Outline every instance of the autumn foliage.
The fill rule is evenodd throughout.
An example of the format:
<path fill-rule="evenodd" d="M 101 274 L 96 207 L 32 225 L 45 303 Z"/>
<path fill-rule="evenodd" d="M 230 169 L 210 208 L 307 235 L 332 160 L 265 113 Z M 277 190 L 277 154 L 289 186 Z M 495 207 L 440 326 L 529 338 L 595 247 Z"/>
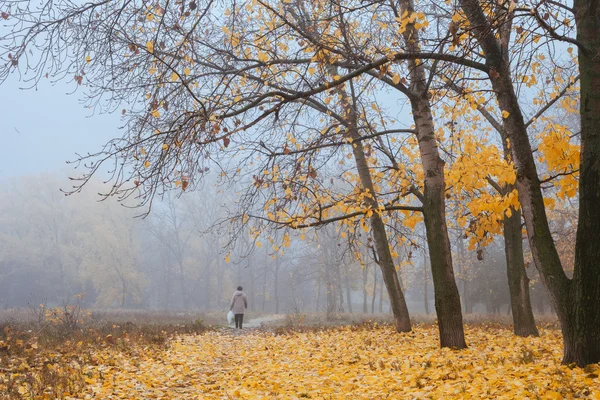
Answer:
<path fill-rule="evenodd" d="M 470 345 L 469 349 L 459 352 L 438 346 L 435 325 L 418 325 L 413 332 L 399 335 L 389 326 L 370 323 L 358 326 L 281 332 L 255 330 L 239 335 L 226 331 L 210 331 L 198 334 L 172 336 L 167 347 L 140 342 L 121 330 L 110 337 L 97 337 L 97 343 L 86 342 L 68 343 L 60 350 L 29 348 L 3 365 L 3 373 L 0 377 L 0 388 L 10 395 L 1 398 L 123 398 L 284 399 L 374 399 L 397 398 L 417 399 L 426 398 L 537 398 L 541 399 L 596 398 L 600 395 L 600 369 L 597 365 L 582 369 L 561 365 L 561 336 L 558 330 L 551 328 L 542 329 L 538 338 L 515 338 L 510 330 L 498 326 L 481 324 L 467 327 L 466 332 Z M 44 388 L 39 381 L 51 377 L 56 384 Z"/>

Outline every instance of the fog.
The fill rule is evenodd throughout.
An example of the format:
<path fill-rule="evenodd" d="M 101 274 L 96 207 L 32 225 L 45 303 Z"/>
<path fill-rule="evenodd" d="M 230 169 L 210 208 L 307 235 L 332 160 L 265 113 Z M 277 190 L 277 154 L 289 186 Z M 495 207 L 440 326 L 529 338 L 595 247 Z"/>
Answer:
<path fill-rule="evenodd" d="M 332 225 L 300 232 L 289 231 L 289 246 L 282 245 L 283 229 L 249 240 L 243 229 L 230 222 L 236 206 L 235 187 L 223 187 L 209 178 L 197 191 L 178 195 L 170 193 L 157 200 L 147 217 L 139 208 L 128 208 L 114 199 L 100 200 L 101 183 L 91 180 L 82 193 L 66 196 L 58 189 L 65 186 L 65 179 L 58 174 L 40 174 L 2 180 L 0 199 L 0 307 L 7 309 L 44 304 L 49 307 L 65 304 L 80 294 L 84 306 L 90 308 L 214 311 L 227 310 L 232 293 L 239 284 L 248 295 L 250 311 L 285 314 L 319 312 L 331 316 L 341 313 L 390 313 L 388 298 L 379 269 L 366 248 L 359 248 L 361 261 Z M 497 239 L 484 250 L 482 260 L 478 260 L 475 252 L 465 250 L 466 240 L 453 234 L 455 267 L 463 308 L 466 313 L 507 313 L 510 303 L 502 239 Z M 397 262 L 410 313 L 434 313 L 433 291 L 423 238 L 418 235 L 423 230 L 418 225 L 409 251 L 399 251 Z M 539 313 L 550 312 L 550 304 L 531 265 L 526 269 L 533 282 L 531 292 L 533 307 Z"/>
<path fill-rule="evenodd" d="M 125 207 L 114 199 L 102 200 L 95 194 L 103 189 L 101 172 L 81 193 L 66 196 L 59 190 L 72 188 L 67 177 L 80 175 L 80 171 L 62 167 L 66 161 L 76 159 L 76 153 L 94 152 L 108 139 L 119 136 L 118 117 L 111 115 L 89 116 L 93 113 L 77 104 L 77 95 L 66 96 L 67 86 L 42 83 L 41 90 L 19 90 L 16 82 L 7 82 L 3 88 L 2 104 L 4 125 L 0 131 L 6 151 L 0 166 L 0 307 L 7 309 L 45 304 L 49 307 L 65 304 L 81 293 L 83 305 L 90 308 L 223 311 L 228 308 L 232 292 L 240 284 L 249 297 L 249 310 L 269 313 L 299 313 L 320 312 L 330 316 L 340 313 L 391 313 L 380 270 L 367 247 L 350 248 L 333 225 L 300 232 L 290 231 L 290 246 L 279 249 L 284 230 L 273 230 L 270 235 L 253 241 L 243 232 L 226 222 L 240 210 L 236 193 L 245 189 L 243 181 L 230 186 L 220 185 L 212 172 L 196 191 L 169 194 L 155 200 L 152 211 L 145 217 L 146 210 Z M 508 313 L 510 305 L 503 240 L 499 235 L 483 251 L 482 261 L 474 251 L 465 250 L 467 245 L 458 229 L 451 232 L 455 271 L 464 313 Z M 411 314 L 435 314 L 434 294 L 422 224 L 418 224 L 409 246 L 398 250 L 397 265 Z M 548 299 L 526 250 L 533 309 L 540 314 L 551 312 Z M 564 234 L 560 247 L 570 253 L 570 235 Z M 35 110 L 36 118 L 30 118 L 27 109 Z"/>

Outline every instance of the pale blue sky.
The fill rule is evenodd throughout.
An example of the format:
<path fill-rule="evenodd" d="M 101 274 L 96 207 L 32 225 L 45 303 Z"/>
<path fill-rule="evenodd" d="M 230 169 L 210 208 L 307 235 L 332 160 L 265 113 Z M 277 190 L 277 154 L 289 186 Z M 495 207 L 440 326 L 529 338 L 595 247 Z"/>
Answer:
<path fill-rule="evenodd" d="M 75 152 L 82 153 L 96 151 L 109 139 L 122 134 L 118 129 L 120 123 L 118 115 L 95 115 L 90 118 L 91 112 L 79 103 L 79 93 L 66 94 L 74 89 L 73 84 L 61 83 L 53 85 L 43 80 L 38 89 L 21 90 L 23 83 L 17 81 L 17 75 L 0 85 L 0 140 L 2 151 L 0 158 L 0 178 L 8 178 L 41 173 L 58 173 L 68 185 L 67 176 L 78 173 L 64 163 L 76 158 Z"/>

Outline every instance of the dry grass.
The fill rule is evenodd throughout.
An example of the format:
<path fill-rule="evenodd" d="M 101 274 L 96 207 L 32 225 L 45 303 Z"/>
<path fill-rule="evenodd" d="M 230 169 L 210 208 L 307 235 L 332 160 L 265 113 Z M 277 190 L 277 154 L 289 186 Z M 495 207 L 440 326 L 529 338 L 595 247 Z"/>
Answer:
<path fill-rule="evenodd" d="M 172 312 L 144 311 L 80 310 L 77 318 L 66 317 L 62 314 L 51 314 L 47 319 L 36 310 L 18 309 L 20 310 L 5 310 L 0 313 L 0 399 L 27 398 L 63 398 L 71 393 L 78 393 L 87 383 L 84 368 L 97 362 L 93 354 L 98 348 L 112 348 L 116 351 L 127 354 L 134 354 L 141 349 L 150 349 L 163 350 L 168 346 L 170 338 L 183 334 L 197 334 L 213 329 L 213 325 L 219 322 L 216 316 L 187 312 Z"/>

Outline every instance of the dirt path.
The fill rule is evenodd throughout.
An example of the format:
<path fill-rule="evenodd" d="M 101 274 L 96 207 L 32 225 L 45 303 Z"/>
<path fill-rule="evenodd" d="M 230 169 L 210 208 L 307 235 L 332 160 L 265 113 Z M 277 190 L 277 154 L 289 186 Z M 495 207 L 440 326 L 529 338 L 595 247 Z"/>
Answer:
<path fill-rule="evenodd" d="M 255 318 L 243 323 L 243 328 L 258 328 L 278 322 L 282 321 L 284 319 L 284 315 L 267 315 L 261 317 Z"/>

